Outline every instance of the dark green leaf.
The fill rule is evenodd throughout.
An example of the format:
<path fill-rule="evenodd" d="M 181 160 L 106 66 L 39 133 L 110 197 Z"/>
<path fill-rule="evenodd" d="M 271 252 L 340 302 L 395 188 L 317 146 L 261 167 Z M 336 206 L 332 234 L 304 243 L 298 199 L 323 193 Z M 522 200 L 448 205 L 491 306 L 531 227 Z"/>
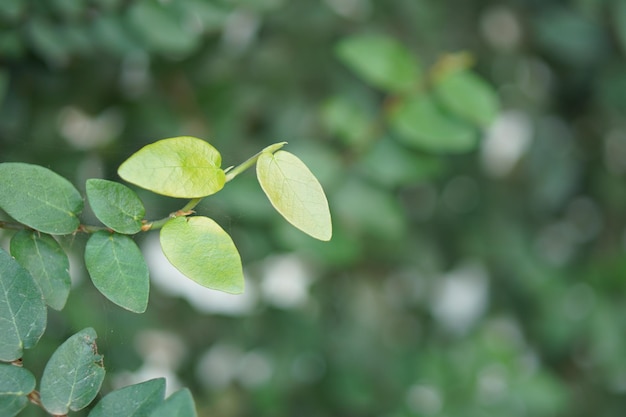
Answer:
<path fill-rule="evenodd" d="M 140 314 L 146 310 L 149 294 L 149 272 L 142 254 L 138 247 L 129 236 L 101 231 L 92 235 L 88 241 L 85 250 L 85 263 L 94 285 L 103 295 L 116 304 L 124 308 Z"/>
<path fill-rule="evenodd" d="M 192 396 L 189 390 L 185 388 L 174 393 L 166 399 L 164 403 L 151 413 L 148 417 L 169 417 L 173 416 L 196 417 L 197 414 Z"/>
<path fill-rule="evenodd" d="M 163 402 L 165 397 L 165 378 L 158 378 L 122 388 L 111 392 L 98 402 L 89 414 L 89 417 L 142 417 L 147 416 Z M 174 414 L 169 416 L 182 416 L 187 417 L 187 414 Z"/>
<path fill-rule="evenodd" d="M 47 318 L 47 311 L 41 291 L 29 273 L 19 263 L 3 250 L 0 250 L 0 361 L 11 361 L 21 358 L 23 350 L 33 347 L 38 341 L 45 329 Z"/>
<path fill-rule="evenodd" d="M 36 381 L 31 372 L 24 368 L 7 364 L 0 364 L 0 415 L 4 417 L 12 417 L 18 414 L 28 403 L 27 395 L 35 389 Z"/>
<path fill-rule="evenodd" d="M 45 367 L 41 381 L 40 393 L 42 405 L 50 414 L 66 415 L 70 409 L 76 411 L 86 407 L 95 397 L 100 389 L 105 373 L 102 360 L 102 355 L 98 354 L 96 342 L 96 332 L 91 328 L 87 328 L 72 336 L 55 351 Z"/>
<path fill-rule="evenodd" d="M 64 306 L 70 291 L 71 281 L 69 273 L 69 261 L 67 256 L 56 240 L 48 235 L 24 230 L 17 233 L 12 237 L 10 246 L 11 254 L 22 266 L 28 270 L 41 289 L 46 303 L 51 307 L 60 311 Z"/>
<path fill-rule="evenodd" d="M 336 52 L 341 60 L 367 82 L 376 87 L 395 92 L 408 90 L 419 82 L 421 71 L 414 56 L 404 46 L 394 39 L 383 35 L 357 35 L 342 40 L 337 46 Z"/>
<path fill-rule="evenodd" d="M 103 224 L 119 233 L 130 234 L 138 233 L 141 229 L 143 219 L 145 215 L 145 209 L 140 199 L 132 190 L 125 186 L 115 182 L 99 179 L 89 179 L 86 183 L 86 191 L 89 202 L 94 213 Z"/>
<path fill-rule="evenodd" d="M 392 112 L 390 123 L 401 139 L 406 145 L 416 149 L 434 152 L 453 153 L 467 152 L 475 148 L 477 144 L 478 136 L 474 128 L 458 120 L 443 113 L 428 96 L 416 96 L 404 101 Z"/>
<path fill-rule="evenodd" d="M 83 201 L 79 193 L 69 181 L 48 169 L 40 166 L 22 163 L 1 163 L 0 168 L 0 207 L 16 220 L 28 226 L 45 233 L 54 234 L 69 234 L 76 230 L 79 224 L 78 214 L 83 209 Z"/>
<path fill-rule="evenodd" d="M 174 218 L 164 225 L 160 233 L 160 240 L 163 252 L 169 261 L 186 276 L 205 287 L 235 294 L 243 292 L 244 288 L 244 280 L 240 256 L 238 251 L 231 238 L 215 221 L 207 217 L 195 216 L 190 218 L 180 217 Z"/>

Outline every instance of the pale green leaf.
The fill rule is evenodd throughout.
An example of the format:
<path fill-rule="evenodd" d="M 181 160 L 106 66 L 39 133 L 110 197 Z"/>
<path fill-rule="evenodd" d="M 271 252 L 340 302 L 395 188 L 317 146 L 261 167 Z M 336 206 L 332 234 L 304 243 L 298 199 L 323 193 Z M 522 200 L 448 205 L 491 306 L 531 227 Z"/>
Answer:
<path fill-rule="evenodd" d="M 93 283 L 102 294 L 114 303 L 124 308 L 140 314 L 146 310 L 149 296 L 149 272 L 141 251 L 130 237 L 121 234 L 99 231 L 91 236 L 85 248 L 85 263 Z"/>
<path fill-rule="evenodd" d="M 332 226 L 330 213 L 327 200 L 320 183 L 303 162 L 293 154 L 282 150 L 274 153 L 264 151 L 257 160 L 257 177 L 263 190 L 276 210 L 288 221 L 299 229 L 315 238 L 326 241 L 332 237 Z"/>
<path fill-rule="evenodd" d="M 141 417 L 147 416 L 160 405 L 163 403 L 165 396 L 165 389 L 166 385 L 163 377 L 124 387 L 111 392 L 99 401 L 89 414 L 88 417 Z M 170 417 L 180 416 L 187 417 L 187 414 L 169 414 Z"/>
<path fill-rule="evenodd" d="M 192 396 L 188 389 L 184 388 L 174 393 L 169 397 L 154 411 L 148 417 L 169 417 L 173 416 L 196 417 L 197 414 Z"/>
<path fill-rule="evenodd" d="M 35 389 L 36 383 L 35 378 L 31 372 L 24 368 L 7 364 L 0 364 L 0 415 L 4 417 L 12 417 L 18 414 L 28 403 L 27 395 Z"/>
<path fill-rule="evenodd" d="M 44 300 L 41 291 L 27 270 L 8 254 L 0 248 L 0 361 L 12 361 L 22 357 L 23 349 L 31 348 L 36 344 L 46 328 L 47 312 Z"/>
<path fill-rule="evenodd" d="M 244 289 L 244 280 L 240 256 L 238 251 L 229 235 L 212 219 L 200 216 L 195 216 L 190 218 L 180 217 L 174 218 L 164 225 L 160 233 L 160 240 L 163 252 L 172 265 L 188 277 L 202 286 L 234 294 L 242 293 Z"/>
<path fill-rule="evenodd" d="M 421 72 L 416 59 L 407 48 L 393 38 L 382 35 L 358 35 L 346 38 L 339 42 L 336 49 L 337 56 L 349 67 L 367 82 L 376 87 L 395 92 L 408 90 L 419 82 Z"/>
<path fill-rule="evenodd" d="M 124 180 L 156 193 L 172 197 L 185 198 L 199 198 L 213 194 L 220 190 L 225 184 L 225 172 L 220 168 L 221 162 L 221 154 L 212 146 L 203 140 L 191 137 L 177 137 L 158 141 L 144 147 L 134 154 L 119 167 L 118 173 Z"/>
<path fill-rule="evenodd" d="M 98 354 L 96 342 L 97 335 L 94 329 L 87 328 L 72 336 L 67 340 L 55 351 L 46 365 L 41 380 L 40 394 L 43 407 L 51 414 L 66 415 L 70 409 L 76 411 L 86 407 L 95 398 L 99 391 L 105 375 L 102 359 L 102 355 Z"/>
<path fill-rule="evenodd" d="M 118 183 L 101 179 L 89 179 L 86 183 L 86 191 L 89 203 L 96 216 L 105 225 L 116 232 L 126 234 L 133 234 L 138 233 L 141 229 L 143 219 L 145 215 L 145 209 L 141 201 L 134 191 L 123 185 Z"/>
<path fill-rule="evenodd" d="M 69 181 L 50 170 L 40 166 L 22 163 L 1 163 L 0 168 L 0 207 L 16 220 L 34 229 L 51 234 L 68 234 L 74 232 L 79 224 L 78 214 L 82 211 L 83 201 L 79 193 Z"/>
<path fill-rule="evenodd" d="M 41 289 L 46 303 L 55 310 L 60 310 L 64 307 L 70 291 L 71 283 L 69 272 L 69 259 L 57 241 L 49 235 L 23 230 L 12 236 L 10 247 L 11 254 L 22 266 L 28 270 Z"/>

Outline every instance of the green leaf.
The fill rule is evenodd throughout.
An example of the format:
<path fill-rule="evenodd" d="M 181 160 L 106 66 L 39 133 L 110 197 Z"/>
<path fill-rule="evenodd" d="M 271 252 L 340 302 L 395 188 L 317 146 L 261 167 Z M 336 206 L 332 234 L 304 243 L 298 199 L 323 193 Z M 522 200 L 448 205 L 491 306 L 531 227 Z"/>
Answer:
<path fill-rule="evenodd" d="M 260 185 L 274 207 L 286 220 L 299 229 L 313 237 L 325 241 L 330 240 L 332 233 L 332 226 L 330 213 L 327 200 L 321 185 L 316 178 L 301 160 L 291 153 L 284 151 L 272 152 L 263 152 L 257 160 L 257 175 Z"/>
<path fill-rule="evenodd" d="M 51 414 L 66 415 L 70 409 L 76 411 L 87 406 L 95 398 L 99 391 L 105 375 L 102 355 L 98 354 L 96 342 L 97 335 L 94 329 L 86 328 L 72 336 L 67 340 L 55 351 L 45 367 L 41 380 L 40 396 L 43 407 Z"/>
<path fill-rule="evenodd" d="M 495 90 L 483 79 L 471 71 L 453 71 L 440 78 L 435 85 L 435 93 L 437 97 L 446 108 L 452 113 L 469 122 L 482 126 L 487 126 L 494 120 L 498 112 L 499 106 L 499 101 Z"/>
<path fill-rule="evenodd" d="M 4 417 L 12 417 L 18 414 L 28 403 L 27 395 L 31 393 L 35 388 L 36 384 L 35 378 L 31 372 L 21 367 L 7 364 L 0 364 L 0 415 Z"/>
<path fill-rule="evenodd" d="M 70 291 L 71 283 L 69 272 L 69 261 L 67 256 L 56 240 L 49 235 L 23 230 L 12 236 L 10 247 L 11 254 L 23 267 L 27 269 L 38 284 L 48 305 L 56 310 L 60 310 L 64 307 Z"/>
<path fill-rule="evenodd" d="M 88 415 L 88 417 L 140 417 L 147 416 L 160 405 L 164 402 L 166 382 L 164 378 L 159 378 L 132 385 L 113 391 L 100 400 Z M 172 414 L 169 416 L 182 416 L 187 417 L 187 414 Z"/>
<path fill-rule="evenodd" d="M 347 98 L 343 96 L 338 96 L 327 101 L 322 108 L 322 119 L 327 128 L 334 134 L 338 136 L 348 144 L 356 147 L 365 145 L 369 135 L 368 134 L 371 128 L 373 116 L 367 112 L 361 103 L 356 100 Z"/>
<path fill-rule="evenodd" d="M 83 208 L 83 201 L 79 193 L 69 181 L 48 169 L 40 166 L 22 163 L 1 163 L 0 168 L 0 207 L 16 220 L 34 229 L 51 234 L 68 234 L 74 232 L 80 223 L 77 216 Z"/>
<path fill-rule="evenodd" d="M 395 92 L 408 90 L 418 83 L 421 72 L 415 57 L 400 43 L 394 39 L 383 35 L 358 35 L 344 39 L 338 43 L 336 50 L 338 57 L 350 68 L 367 82 L 376 87 Z"/>
<path fill-rule="evenodd" d="M 102 223 L 111 229 L 119 233 L 128 234 L 133 234 L 137 233 L 141 230 L 142 222 L 141 222 L 145 215 L 145 209 L 141 201 L 134 191 L 123 185 L 115 182 L 99 179 L 89 179 L 86 183 L 86 192 L 91 207 L 95 214 Z"/>
<path fill-rule="evenodd" d="M 163 227 L 160 233 L 160 241 L 163 252 L 172 265 L 192 280 L 205 287 L 234 294 L 242 293 L 244 289 L 244 280 L 240 256 L 238 251 L 229 235 L 212 219 L 200 216 L 195 216 L 190 218 L 178 217 L 167 222 Z"/>
<path fill-rule="evenodd" d="M 193 398 L 189 390 L 185 388 L 174 393 L 165 400 L 166 401 L 148 416 L 151 417 L 169 417 L 173 416 L 196 417 L 197 415 Z"/>
<path fill-rule="evenodd" d="M 21 358 L 24 349 L 32 348 L 38 341 L 45 329 L 47 318 L 47 311 L 41 291 L 27 270 L 8 254 L 0 248 L 0 361 L 11 361 Z"/>
<path fill-rule="evenodd" d="M 420 150 L 448 153 L 458 153 L 470 151 L 476 147 L 478 138 L 475 129 L 465 123 L 444 114 L 428 96 L 415 96 L 404 101 L 391 113 L 390 120 L 391 126 L 399 135 L 399 139 L 408 146 Z"/>
<path fill-rule="evenodd" d="M 221 162 L 221 154 L 212 146 L 203 140 L 191 137 L 177 137 L 158 141 L 144 147 L 134 154 L 119 167 L 118 173 L 124 180 L 156 193 L 172 197 L 185 198 L 199 198 L 213 194 L 220 190 L 225 184 L 225 172 L 220 168 Z"/>
<path fill-rule="evenodd" d="M 149 296 L 149 272 L 141 251 L 130 237 L 124 235 L 100 231 L 91 236 L 87 243 L 85 250 L 85 263 L 93 283 L 100 292 L 112 302 L 132 312 L 141 313 L 146 310 Z"/>

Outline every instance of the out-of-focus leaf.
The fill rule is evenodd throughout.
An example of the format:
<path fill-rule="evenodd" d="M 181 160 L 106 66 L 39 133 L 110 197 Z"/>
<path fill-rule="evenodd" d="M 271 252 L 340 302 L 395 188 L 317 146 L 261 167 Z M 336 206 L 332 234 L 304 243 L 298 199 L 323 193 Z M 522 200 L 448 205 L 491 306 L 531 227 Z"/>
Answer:
<path fill-rule="evenodd" d="M 87 243 L 85 250 L 85 264 L 95 286 L 102 294 L 114 303 L 124 308 L 140 314 L 146 310 L 149 296 L 149 272 L 142 254 L 138 247 L 130 237 L 124 235 L 100 231 L 91 236 Z"/>
<path fill-rule="evenodd" d="M 458 153 L 470 151 L 476 147 L 478 138 L 474 128 L 458 120 L 443 113 L 436 105 L 430 97 L 424 95 L 410 98 L 400 103 L 390 115 L 390 122 L 393 128 L 398 134 L 403 143 L 415 149 L 433 152 L 448 153 Z"/>
<path fill-rule="evenodd" d="M 145 146 L 125 161 L 118 169 L 118 174 L 127 181 L 156 193 L 168 196 L 182 198 L 199 198 L 213 194 L 220 190 L 225 184 L 225 175 L 221 167 L 221 155 L 215 148 L 208 143 L 200 139 L 191 137 L 178 137 L 161 140 Z"/>
<path fill-rule="evenodd" d="M 274 207 L 282 216 L 297 228 L 317 239 L 327 241 L 332 237 L 332 226 L 330 212 L 325 194 L 317 179 L 300 159 L 288 152 L 280 150 L 274 153 L 264 151 L 257 160 L 257 175 L 260 185 Z"/>
<path fill-rule="evenodd" d="M 238 251 L 229 235 L 212 219 L 200 216 L 195 216 L 190 218 L 178 217 L 168 221 L 163 227 L 160 233 L 160 241 L 163 252 L 169 261 L 186 276 L 203 286 L 233 294 L 238 294 L 244 291 L 244 279 L 240 256 Z"/>
<path fill-rule="evenodd" d="M 50 170 L 41 166 L 14 162 L 0 164 L 0 207 L 16 220 L 30 227 L 45 233 L 54 234 L 69 234 L 76 230 L 79 224 L 78 214 L 83 209 L 83 201 L 79 193 L 69 181 Z"/>
<path fill-rule="evenodd" d="M 165 378 L 159 378 L 132 385 L 113 391 L 105 396 L 89 413 L 89 417 L 138 417 L 147 416 L 161 404 L 163 403 L 165 396 Z M 182 416 L 186 417 L 188 414 L 179 414 L 173 413 L 169 416 Z"/>
<path fill-rule="evenodd" d="M 494 120 L 497 114 L 499 106 L 498 98 L 494 88 L 490 86 L 487 82 L 474 73 L 469 71 L 452 71 L 442 76 L 435 84 L 435 92 L 437 97 L 446 108 L 452 113 L 469 122 L 482 126 L 487 126 Z"/>
<path fill-rule="evenodd" d="M 54 63 L 62 63 L 67 60 L 69 56 L 69 52 L 66 46 L 59 27 L 44 19 L 38 18 L 34 18 L 29 21 L 27 28 L 30 42 L 36 51 L 43 56 Z"/>
<path fill-rule="evenodd" d="M 0 364 L 0 414 L 4 417 L 12 417 L 17 415 L 29 402 L 27 395 L 35 389 L 36 383 L 35 377 L 31 372 L 24 368 L 7 364 Z"/>
<path fill-rule="evenodd" d="M 5 0 L 0 3 L 0 15 L 10 20 L 14 20 L 18 18 L 22 14 L 26 7 L 26 3 L 21 0 Z"/>
<path fill-rule="evenodd" d="M 98 354 L 96 342 L 97 335 L 94 329 L 86 328 L 72 336 L 57 348 L 46 365 L 40 382 L 40 393 L 42 405 L 49 413 L 57 415 L 65 415 L 70 410 L 77 411 L 87 406 L 95 398 L 99 391 L 105 375 L 102 355 Z"/>
<path fill-rule="evenodd" d="M 350 145 L 357 147 L 365 144 L 368 138 L 368 132 L 372 124 L 372 115 L 368 115 L 365 109 L 360 104 L 355 101 L 342 96 L 337 96 L 327 101 L 322 108 L 322 119 L 327 128 L 334 134 L 338 136 Z"/>
<path fill-rule="evenodd" d="M 342 40 L 337 45 L 336 52 L 339 58 L 350 68 L 367 82 L 376 87 L 395 92 L 408 90 L 419 82 L 421 72 L 415 57 L 403 45 L 393 38 L 382 35 L 356 35 Z"/>
<path fill-rule="evenodd" d="M 70 291 L 71 281 L 69 273 L 69 261 L 67 256 L 56 240 L 48 235 L 24 230 L 17 233 L 12 237 L 10 247 L 11 254 L 28 271 L 38 284 L 42 291 L 46 304 L 57 310 L 61 310 L 64 306 Z"/>
<path fill-rule="evenodd" d="M 164 403 L 151 413 L 149 417 L 168 417 L 173 416 L 196 417 L 197 414 L 192 396 L 189 390 L 185 388 L 174 393 L 166 399 Z"/>
<path fill-rule="evenodd" d="M 141 230 L 142 220 L 145 215 L 145 209 L 141 201 L 134 191 L 123 185 L 115 182 L 99 179 L 89 179 L 86 183 L 86 191 L 89 202 L 93 211 L 100 221 L 108 227 L 119 233 L 128 234 L 133 234 L 137 233 Z"/>
<path fill-rule="evenodd" d="M 19 263 L 3 250 L 0 248 L 0 336 L 0 361 L 12 361 L 22 357 L 23 349 L 31 348 L 36 344 L 46 328 L 47 312 L 44 300 L 41 291 L 29 273 Z"/>

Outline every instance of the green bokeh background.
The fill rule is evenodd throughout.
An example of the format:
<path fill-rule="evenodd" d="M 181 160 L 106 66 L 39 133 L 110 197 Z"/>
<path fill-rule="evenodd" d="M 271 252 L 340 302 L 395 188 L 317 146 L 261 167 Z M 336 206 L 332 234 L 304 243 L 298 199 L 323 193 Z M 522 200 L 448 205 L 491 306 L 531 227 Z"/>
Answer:
<path fill-rule="evenodd" d="M 205 302 L 203 308 L 153 282 L 148 310 L 143 316 L 126 312 L 103 298 L 88 280 L 81 259 L 85 236 L 69 236 L 61 241 L 72 255 L 72 274 L 77 279 L 65 310 L 50 313 L 47 332 L 38 346 L 24 356 L 25 364 L 39 377 L 46 360 L 60 342 L 86 326 L 96 328 L 108 373 L 103 392 L 140 379 L 168 375 L 193 391 L 200 416 L 352 416 L 367 417 L 440 416 L 622 416 L 626 407 L 626 256 L 624 249 L 626 194 L 626 0 L 94 0 L 0 1 L 0 162 L 19 161 L 43 165 L 66 177 L 83 192 L 86 178 L 118 179 L 116 169 L 132 152 L 155 140 L 182 135 L 205 138 L 221 152 L 225 166 L 236 165 L 269 144 L 282 141 L 312 169 L 325 188 L 333 215 L 334 237 L 330 243 L 318 242 L 292 228 L 274 212 L 249 171 L 200 204 L 198 212 L 213 217 L 232 235 L 243 257 L 248 289 L 244 298 Z M 362 81 L 337 59 L 334 46 L 344 37 L 363 33 L 385 33 L 405 44 L 427 69 L 448 53 L 468 51 L 475 60 L 473 70 L 489 81 L 501 97 L 502 111 L 475 151 L 453 155 L 418 152 L 381 140 L 391 132 L 367 135 L 358 115 L 340 131 L 329 120 L 328 103 L 343 97 L 358 102 L 366 120 L 376 120 L 385 95 Z M 151 218 L 161 218 L 185 204 L 138 190 Z M 155 233 L 136 238 L 147 254 Z M 24 416 L 44 415 L 31 405 Z M 96 222 L 87 208 L 84 222 Z M 11 233 L 0 233 L 4 248 Z"/>

